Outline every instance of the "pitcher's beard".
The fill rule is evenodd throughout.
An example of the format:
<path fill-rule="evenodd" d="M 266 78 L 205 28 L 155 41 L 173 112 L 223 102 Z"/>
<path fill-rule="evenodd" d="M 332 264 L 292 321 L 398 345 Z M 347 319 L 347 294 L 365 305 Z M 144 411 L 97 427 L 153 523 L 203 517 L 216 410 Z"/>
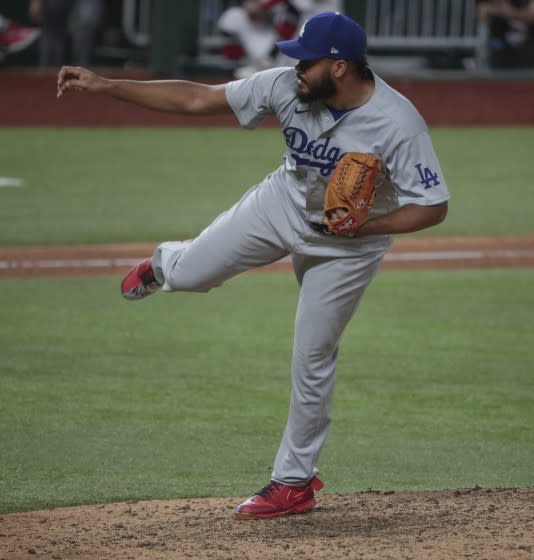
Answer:
<path fill-rule="evenodd" d="M 336 86 L 330 76 L 326 76 L 321 80 L 311 85 L 308 84 L 308 92 L 301 92 L 297 89 L 297 97 L 301 103 L 311 103 L 317 101 L 324 101 L 334 96 L 337 92 Z"/>

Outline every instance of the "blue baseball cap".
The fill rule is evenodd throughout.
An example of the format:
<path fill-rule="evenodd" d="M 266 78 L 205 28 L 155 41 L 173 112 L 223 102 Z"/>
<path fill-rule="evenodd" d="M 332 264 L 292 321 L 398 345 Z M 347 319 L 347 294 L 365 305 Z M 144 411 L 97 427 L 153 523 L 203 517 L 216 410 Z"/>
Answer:
<path fill-rule="evenodd" d="M 291 58 L 302 60 L 313 60 L 323 58 L 328 58 L 344 60 L 358 60 L 363 59 L 366 53 L 367 39 L 364 29 L 354 20 L 338 12 L 322 12 L 311 17 L 302 26 L 298 38 L 291 40 L 277 42 L 276 44 L 280 51 Z"/>

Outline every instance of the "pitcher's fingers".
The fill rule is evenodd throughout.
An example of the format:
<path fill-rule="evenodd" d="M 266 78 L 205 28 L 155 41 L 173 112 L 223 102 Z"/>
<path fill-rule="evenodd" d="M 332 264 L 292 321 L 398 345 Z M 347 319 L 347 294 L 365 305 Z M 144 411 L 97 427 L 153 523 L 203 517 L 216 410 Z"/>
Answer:
<path fill-rule="evenodd" d="M 76 80 L 80 79 L 81 75 L 80 69 L 76 67 L 65 66 L 61 68 L 61 69 L 58 75 L 58 85 L 60 86 L 64 85 L 68 81 Z"/>
<path fill-rule="evenodd" d="M 60 85 L 64 82 L 67 75 L 69 71 L 69 67 L 65 66 L 63 66 L 58 73 L 58 75 L 57 79 L 58 85 Z"/>

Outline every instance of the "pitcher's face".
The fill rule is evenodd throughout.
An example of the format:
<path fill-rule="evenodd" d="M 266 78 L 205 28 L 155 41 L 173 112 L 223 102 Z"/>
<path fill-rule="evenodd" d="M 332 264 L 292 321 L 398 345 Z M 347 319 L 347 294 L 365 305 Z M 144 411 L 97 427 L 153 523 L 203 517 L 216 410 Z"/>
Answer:
<path fill-rule="evenodd" d="M 332 64 L 336 61 L 326 58 L 321 59 L 301 61 L 295 66 L 297 77 L 297 96 L 302 103 L 309 103 L 315 101 L 325 101 L 337 93 L 337 87 L 331 75 L 331 70 Z"/>

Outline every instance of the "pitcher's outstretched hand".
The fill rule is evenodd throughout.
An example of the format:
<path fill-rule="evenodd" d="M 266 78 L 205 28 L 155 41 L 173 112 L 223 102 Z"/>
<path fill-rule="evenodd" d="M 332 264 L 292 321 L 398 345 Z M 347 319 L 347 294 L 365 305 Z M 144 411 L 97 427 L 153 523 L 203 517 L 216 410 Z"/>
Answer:
<path fill-rule="evenodd" d="M 57 97 L 59 98 L 64 92 L 69 90 L 82 91 L 90 93 L 97 93 L 102 91 L 107 81 L 106 79 L 99 76 L 93 72 L 82 67 L 65 66 L 60 69 L 58 74 L 57 85 Z"/>

